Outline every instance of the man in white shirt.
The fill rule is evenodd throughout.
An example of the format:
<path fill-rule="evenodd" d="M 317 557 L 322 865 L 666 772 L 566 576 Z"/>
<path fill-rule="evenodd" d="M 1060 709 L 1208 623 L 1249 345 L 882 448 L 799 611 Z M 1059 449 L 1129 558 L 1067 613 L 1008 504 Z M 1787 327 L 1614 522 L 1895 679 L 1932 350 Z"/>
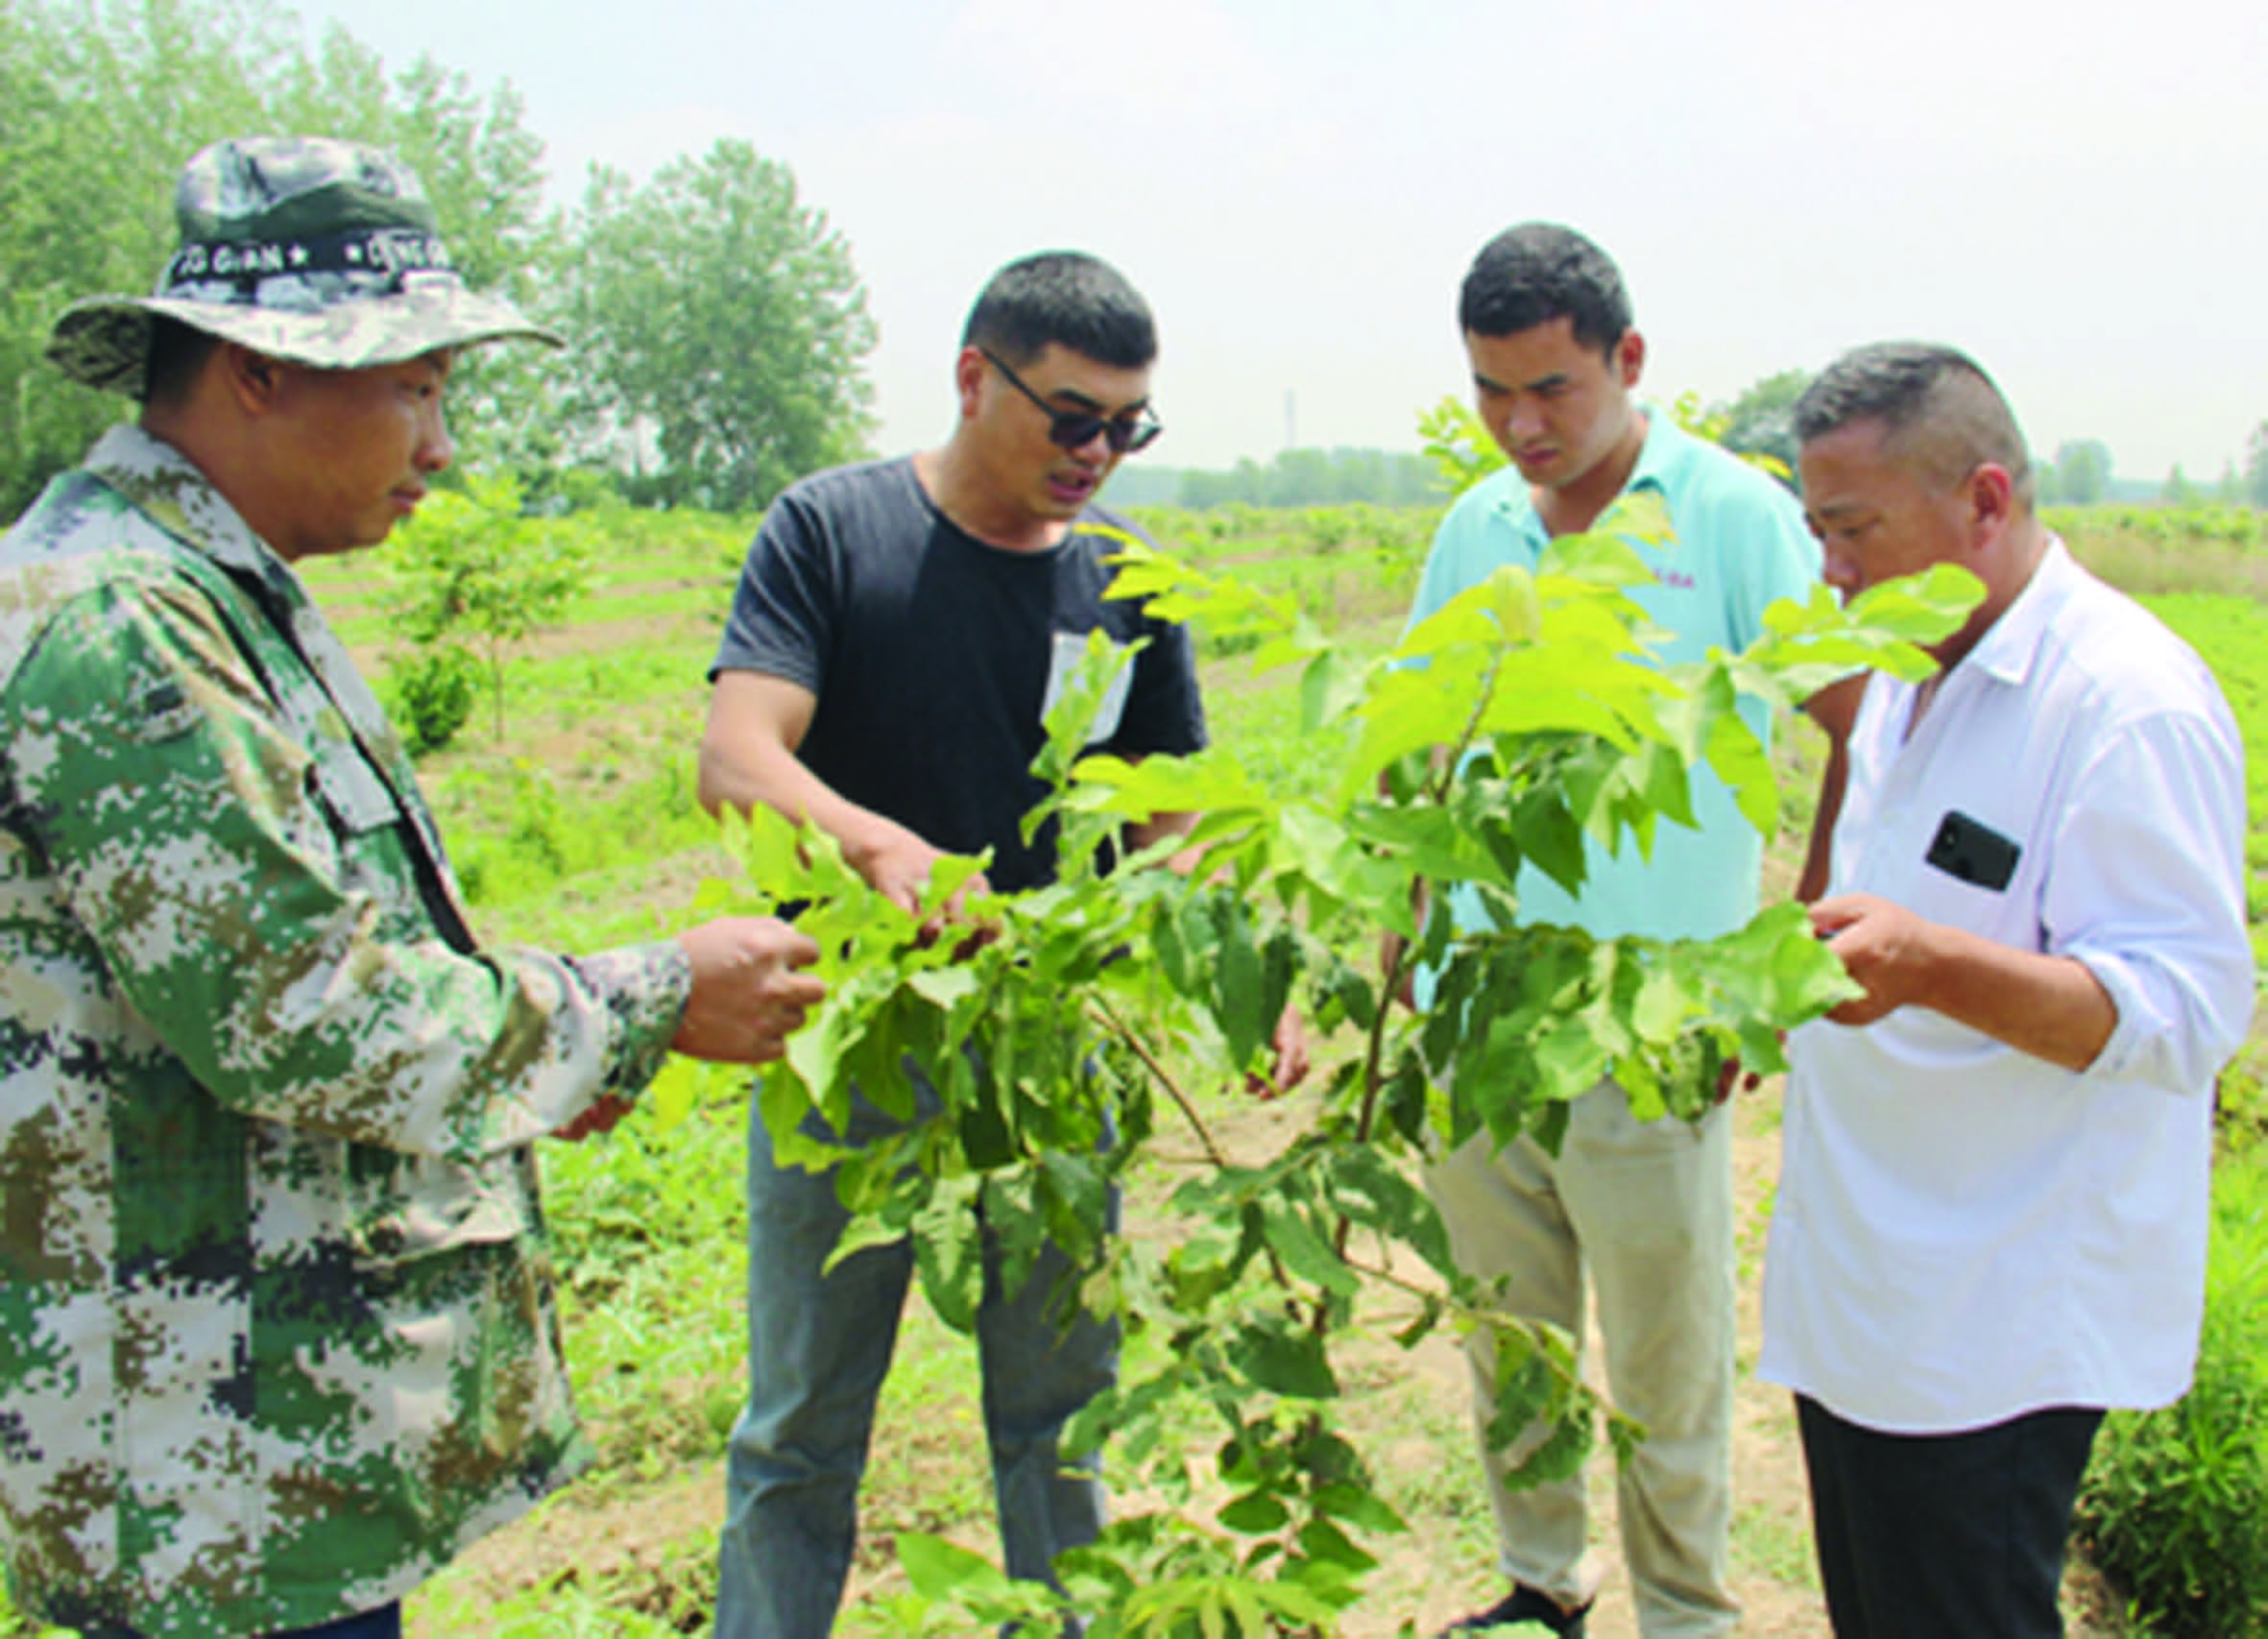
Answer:
<path fill-rule="evenodd" d="M 1859 349 L 1828 368 L 1795 407 L 1803 493 L 1829 581 L 1847 597 L 1879 581 L 1952 562 L 1983 579 L 1984 603 L 1935 653 L 1942 670 L 1917 686 L 1872 678 L 1848 742 L 1848 784 L 1833 836 L 1829 890 L 1811 916 L 1866 994 L 1794 1036 L 1779 1193 L 1768 1254 L 1761 1376 L 1796 1391 L 1828 1612 L 1842 1636 L 2059 1635 L 2057 1594 L 2071 1507 L 2104 1409 L 2169 1404 L 2189 1383 L 2202 1312 L 2213 1077 L 2244 1035 L 2255 992 L 2243 890 L 2244 781 L 2240 736 L 2209 671 L 2156 617 L 2082 570 L 2035 515 L 2026 447 L 2004 398 L 1974 362 L 1945 348 L 1896 343 Z"/>

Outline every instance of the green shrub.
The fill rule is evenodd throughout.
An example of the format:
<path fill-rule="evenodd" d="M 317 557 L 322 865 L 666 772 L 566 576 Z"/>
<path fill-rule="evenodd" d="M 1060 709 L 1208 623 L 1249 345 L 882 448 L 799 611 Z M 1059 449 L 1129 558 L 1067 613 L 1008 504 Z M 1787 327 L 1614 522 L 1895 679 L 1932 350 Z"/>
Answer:
<path fill-rule="evenodd" d="M 467 650 L 451 643 L 417 648 L 391 668 L 396 724 L 413 755 L 437 751 L 448 745 L 467 722 L 474 706 L 482 675 L 479 661 Z"/>
<path fill-rule="evenodd" d="M 1193 644 L 1196 657 L 1201 661 L 1218 661 L 1252 653 L 1260 647 L 1261 639 L 1256 633 L 1246 630 L 1233 630 L 1218 635 L 1194 622 L 1192 622 Z"/>
<path fill-rule="evenodd" d="M 387 622 L 395 638 L 427 651 L 480 651 L 495 707 L 496 738 L 503 739 L 505 674 L 509 658 L 540 628 L 560 619 L 590 579 L 590 535 L 559 520 L 520 518 L 521 488 L 511 476 L 466 475 L 464 494 L 437 493 L 395 542 L 386 561 L 394 578 Z"/>
<path fill-rule="evenodd" d="M 2106 1422 L 2079 1505 L 2079 1538 L 2087 1553 L 2163 1639 L 2259 1639 L 2268 1633 L 2268 1149 L 2253 1148 L 2226 1159 L 2215 1181 L 2214 1227 L 2206 1318 L 2196 1379 L 2188 1394 L 2174 1407 L 2149 1413 L 2115 1413 Z"/>

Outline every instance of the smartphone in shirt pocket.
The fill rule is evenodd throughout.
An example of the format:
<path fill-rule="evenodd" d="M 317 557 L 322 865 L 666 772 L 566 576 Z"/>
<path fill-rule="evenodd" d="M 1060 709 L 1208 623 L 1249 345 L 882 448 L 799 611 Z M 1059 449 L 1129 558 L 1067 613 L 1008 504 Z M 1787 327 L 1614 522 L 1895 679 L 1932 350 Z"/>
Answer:
<path fill-rule="evenodd" d="M 1927 864 L 1966 883 L 1997 893 L 2007 890 L 2022 852 L 2020 845 L 1960 810 L 1946 810 L 1924 857 Z"/>

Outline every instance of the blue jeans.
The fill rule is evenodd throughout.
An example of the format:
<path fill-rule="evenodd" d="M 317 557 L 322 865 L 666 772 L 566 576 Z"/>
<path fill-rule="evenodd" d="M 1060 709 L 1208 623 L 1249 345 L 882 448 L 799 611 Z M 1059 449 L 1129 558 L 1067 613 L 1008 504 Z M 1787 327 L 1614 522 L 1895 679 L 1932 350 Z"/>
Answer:
<path fill-rule="evenodd" d="M 748 1175 L 750 1398 L 732 1437 L 728 1459 L 728 1511 L 721 1547 L 716 1639 L 826 1639 L 839 1606 L 857 1534 L 857 1490 L 866 1458 L 877 1399 L 891 1358 L 914 1259 L 907 1242 L 868 1248 L 823 1276 L 820 1269 L 847 1217 L 835 1195 L 832 1174 L 780 1168 L 760 1118 L 752 1111 Z M 988 1237 L 977 1333 L 983 1385 L 982 1406 L 1007 1571 L 1016 1578 L 1051 1581 L 1055 1555 L 1094 1540 L 1103 1521 L 1106 1498 L 1091 1463 L 1068 1470 L 1057 1449 L 1064 1423 L 1114 1380 L 1117 1327 L 1082 1313 L 1066 1330 L 1053 1289 L 1071 1265 L 1052 1246 L 1043 1252 L 1021 1291 L 1002 1294 L 997 1257 Z M 861 1102 L 855 1107 L 851 1139 L 881 1130 L 887 1120 Z"/>
<path fill-rule="evenodd" d="M 266 1639 L 401 1639 L 401 1607 L 398 1602 L 323 1626 L 276 1631 Z M 143 1639 L 138 1630 L 121 1627 L 89 1629 L 82 1639 Z"/>

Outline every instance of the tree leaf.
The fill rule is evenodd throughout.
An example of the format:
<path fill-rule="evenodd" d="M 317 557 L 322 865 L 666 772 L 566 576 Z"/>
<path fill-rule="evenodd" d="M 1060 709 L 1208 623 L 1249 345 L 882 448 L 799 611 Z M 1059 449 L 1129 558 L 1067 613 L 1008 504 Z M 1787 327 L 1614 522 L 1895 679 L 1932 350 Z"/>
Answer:
<path fill-rule="evenodd" d="M 947 1326 L 965 1335 L 973 1332 L 983 1287 L 982 1234 L 974 1204 L 982 1180 L 966 1177 L 937 1183 L 929 1199 L 914 1218 L 912 1240 L 917 1269 L 928 1303 Z"/>
<path fill-rule="evenodd" d="M 1228 1362 L 1254 1386 L 1280 1395 L 1314 1400 L 1335 1398 L 1340 1391 L 1319 1338 L 1283 1317 L 1271 1315 L 1255 1318 L 1237 1327 L 1227 1351 Z"/>
<path fill-rule="evenodd" d="M 927 1599 L 943 1602 L 968 1594 L 1001 1595 L 1009 1592 L 1005 1576 L 986 1558 L 934 1534 L 910 1531 L 899 1532 L 896 1538 L 897 1555 L 911 1585 Z"/>
<path fill-rule="evenodd" d="M 1319 1165 L 1318 1183 L 1324 1197 L 1353 1221 L 1383 1232 L 1416 1251 L 1434 1269 L 1446 1273 L 1455 1268 L 1447 1236 L 1437 1210 L 1423 1192 L 1394 1169 L 1374 1149 L 1365 1147 L 1328 1152 Z"/>
<path fill-rule="evenodd" d="M 1290 1511 L 1282 1500 L 1271 1492 L 1257 1490 L 1242 1494 L 1220 1508 L 1216 1517 L 1225 1529 L 1246 1535 L 1257 1535 L 1277 1531 L 1290 1521 Z"/>
<path fill-rule="evenodd" d="M 1337 1294 L 1350 1296 L 1360 1290 L 1360 1281 L 1299 1210 L 1275 1202 L 1263 1202 L 1264 1237 L 1291 1273 Z"/>
<path fill-rule="evenodd" d="M 1339 1525 L 1329 1518 L 1319 1516 L 1309 1519 L 1300 1529 L 1297 1537 L 1302 1550 L 1312 1558 L 1354 1572 L 1366 1572 L 1375 1568 L 1379 1562 L 1376 1557 L 1354 1542 Z"/>
<path fill-rule="evenodd" d="M 1249 1066 L 1275 1024 L 1274 1018 L 1266 1015 L 1266 979 L 1262 954 L 1254 944 L 1252 924 L 1242 903 L 1231 894 L 1220 890 L 1211 900 L 1216 938 L 1213 955 L 1215 966 L 1215 1016 L 1227 1042 L 1231 1062 L 1241 1070 Z"/>
<path fill-rule="evenodd" d="M 899 1244 L 906 1239 L 906 1233 L 875 1217 L 858 1215 L 846 1223 L 823 1264 L 822 1273 L 829 1273 L 845 1261 L 872 1247 Z"/>
<path fill-rule="evenodd" d="M 698 1105 L 708 1078 L 706 1068 L 696 1061 L 672 1052 L 643 1096 L 656 1112 L 658 1131 L 666 1132 L 682 1123 Z"/>

